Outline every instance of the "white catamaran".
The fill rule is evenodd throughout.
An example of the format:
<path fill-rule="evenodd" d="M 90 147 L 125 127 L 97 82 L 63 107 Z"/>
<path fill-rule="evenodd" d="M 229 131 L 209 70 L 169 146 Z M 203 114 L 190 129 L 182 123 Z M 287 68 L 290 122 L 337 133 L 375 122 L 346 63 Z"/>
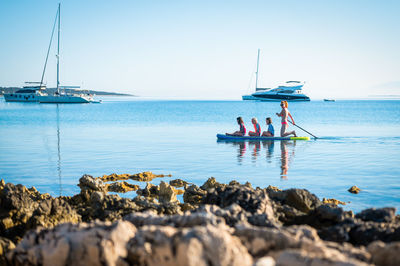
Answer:
<path fill-rule="evenodd" d="M 89 94 L 84 94 L 66 93 L 65 90 L 67 88 L 81 88 L 78 86 L 60 86 L 59 77 L 59 69 L 60 35 L 60 4 L 59 4 L 56 15 L 52 31 L 50 42 L 48 49 L 44 67 L 42 74 L 41 81 L 39 82 L 25 82 L 26 84 L 23 88 L 13 93 L 4 94 L 5 101 L 10 102 L 29 102 L 52 103 L 97 103 L 102 102 L 93 100 L 93 95 Z M 57 62 L 57 87 L 56 92 L 52 95 L 45 93 L 46 86 L 43 82 L 49 54 L 56 24 L 58 24 L 58 33 Z M 64 91 L 59 90 L 63 87 Z"/>
<path fill-rule="evenodd" d="M 258 49 L 257 63 L 256 80 L 256 92 L 250 95 L 243 95 L 241 99 L 246 100 L 271 101 L 279 101 L 283 100 L 290 101 L 310 101 L 309 97 L 302 93 L 302 87 L 304 86 L 304 82 L 296 81 L 288 81 L 282 85 L 275 88 L 258 88 L 259 57 L 260 53 L 260 49 Z"/>
<path fill-rule="evenodd" d="M 57 90 L 54 94 L 50 95 L 42 95 L 38 96 L 40 103 L 84 103 L 97 102 L 93 98 L 93 96 L 89 94 L 82 94 L 66 93 L 65 90 L 61 92 L 60 88 L 80 88 L 77 86 L 60 86 L 59 77 L 59 66 L 60 44 L 60 15 L 61 17 L 60 10 L 60 2 L 58 8 L 56 15 L 55 23 L 54 24 L 50 42 L 48 53 L 49 53 L 50 48 L 54 32 L 54 28 L 57 21 L 58 26 L 57 51 L 56 57 L 57 59 Z M 47 62 L 48 55 L 47 53 L 46 61 L 43 73 L 41 82 L 43 82 L 43 78 Z"/>

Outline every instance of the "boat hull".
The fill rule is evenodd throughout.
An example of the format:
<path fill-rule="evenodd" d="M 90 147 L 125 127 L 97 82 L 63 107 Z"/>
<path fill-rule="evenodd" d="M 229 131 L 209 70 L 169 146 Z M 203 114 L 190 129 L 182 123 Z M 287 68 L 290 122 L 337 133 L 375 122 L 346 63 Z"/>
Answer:
<path fill-rule="evenodd" d="M 257 97 L 250 95 L 244 95 L 243 97 L 242 95 L 242 100 L 247 100 L 260 101 L 275 102 L 279 102 L 283 100 L 285 100 L 289 102 L 300 102 L 309 101 L 311 100 L 307 97 L 308 98 L 303 98 L 285 97 L 276 97 L 272 98 L 266 97 Z"/>
<path fill-rule="evenodd" d="M 223 134 L 217 134 L 217 138 L 218 140 L 235 141 L 266 141 L 285 140 L 310 140 L 310 138 L 308 137 L 267 137 L 259 136 L 261 137 L 242 136 L 244 137 L 238 136 L 231 136 Z"/>
<path fill-rule="evenodd" d="M 12 93 L 8 94 L 5 94 L 3 95 L 6 102 L 38 102 L 39 100 L 39 96 L 34 93 L 26 94 L 21 94 Z"/>
<path fill-rule="evenodd" d="M 46 96 L 40 96 L 39 98 L 39 102 L 42 103 L 89 103 L 93 100 L 91 98 L 83 96 L 67 95 L 50 95 Z"/>

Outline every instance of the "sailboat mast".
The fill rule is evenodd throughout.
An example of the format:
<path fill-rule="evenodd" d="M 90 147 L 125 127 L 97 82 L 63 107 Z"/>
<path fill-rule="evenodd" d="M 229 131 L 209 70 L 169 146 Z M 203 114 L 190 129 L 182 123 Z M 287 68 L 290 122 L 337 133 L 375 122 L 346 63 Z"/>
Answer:
<path fill-rule="evenodd" d="M 257 64 L 256 79 L 256 89 L 257 91 L 258 83 L 258 79 L 259 65 L 259 61 L 260 49 L 258 49 Z"/>
<path fill-rule="evenodd" d="M 60 11 L 60 4 L 59 2 L 58 13 L 58 39 L 57 56 L 56 54 L 57 60 L 57 93 L 60 94 L 59 83 L 59 58 L 60 42 Z"/>

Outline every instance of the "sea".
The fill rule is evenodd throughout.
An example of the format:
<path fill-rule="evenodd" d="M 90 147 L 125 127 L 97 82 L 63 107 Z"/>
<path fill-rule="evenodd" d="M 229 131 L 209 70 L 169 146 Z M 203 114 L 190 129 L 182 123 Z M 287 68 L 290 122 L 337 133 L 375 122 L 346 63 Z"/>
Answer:
<path fill-rule="evenodd" d="M 308 141 L 238 142 L 218 141 L 215 134 L 237 131 L 236 117 L 242 116 L 248 130 L 252 130 L 251 117 L 257 117 L 262 129 L 266 131 L 265 118 L 271 117 L 277 134 L 280 129 L 280 120 L 275 114 L 281 110 L 278 102 L 148 99 L 137 97 L 102 97 L 102 104 L 58 104 L 14 103 L 6 102 L 0 96 L 0 177 L 7 182 L 35 187 L 42 193 L 48 193 L 54 196 L 78 194 L 80 190 L 77 185 L 81 176 L 87 174 L 95 177 L 113 173 L 127 173 L 132 174 L 144 171 L 151 171 L 156 174 L 168 174 L 172 176 L 155 179 L 154 184 L 179 178 L 201 186 L 209 177 L 215 177 L 218 182 L 227 183 L 233 179 L 241 183 L 249 182 L 255 187 L 275 186 L 281 189 L 304 188 L 321 198 L 334 198 L 347 203 L 342 208 L 356 212 L 366 208 L 392 206 L 400 209 L 400 100 L 338 100 L 334 102 L 315 101 L 289 103 L 289 108 L 297 125 L 319 138 Z M 290 130 L 295 130 L 299 136 L 310 136 L 305 132 L 290 124 Z M 347 191 L 354 184 L 362 190 L 359 194 L 352 194 Z M 135 196 L 135 191 L 120 196 L 131 198 Z"/>

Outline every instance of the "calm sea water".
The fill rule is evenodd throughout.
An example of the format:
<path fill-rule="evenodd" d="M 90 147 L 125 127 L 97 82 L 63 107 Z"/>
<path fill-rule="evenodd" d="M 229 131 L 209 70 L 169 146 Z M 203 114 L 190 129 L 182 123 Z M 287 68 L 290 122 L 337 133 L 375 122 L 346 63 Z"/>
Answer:
<path fill-rule="evenodd" d="M 137 98 L 103 98 L 103 104 L 61 105 L 27 103 L 7 103 L 0 97 L 0 175 L 6 182 L 21 183 L 27 186 L 34 186 L 42 193 L 48 192 L 54 196 L 75 194 L 79 192 L 77 185 L 79 179 L 84 173 L 96 176 L 113 173 L 135 173 L 143 171 L 152 171 L 158 174 L 172 174 L 172 178 L 163 178 L 167 180 L 181 178 L 200 185 L 211 175 L 221 182 L 227 182 L 234 179 L 242 183 L 249 181 L 255 186 L 265 187 L 273 185 L 283 189 L 292 187 L 308 189 L 319 197 L 334 198 L 348 202 L 345 208 L 357 211 L 369 207 L 394 206 L 400 208 L 400 101 L 353 101 L 290 103 L 289 107 L 297 124 L 321 138 L 313 141 L 235 142 L 217 142 L 216 133 L 232 132 L 238 129 L 235 119 L 239 115 L 244 118 L 247 128 L 251 128 L 250 117 L 258 117 L 261 122 L 262 130 L 266 129 L 264 118 L 271 115 L 277 133 L 280 128 L 279 119 L 274 114 L 280 111 L 279 103 L 232 101 L 193 101 L 145 100 Z M 363 190 L 359 195 L 350 194 L 347 189 L 355 184 Z M 291 126 L 301 135 L 308 135 Z M 131 192 L 126 197 L 132 197 L 136 194 Z"/>

